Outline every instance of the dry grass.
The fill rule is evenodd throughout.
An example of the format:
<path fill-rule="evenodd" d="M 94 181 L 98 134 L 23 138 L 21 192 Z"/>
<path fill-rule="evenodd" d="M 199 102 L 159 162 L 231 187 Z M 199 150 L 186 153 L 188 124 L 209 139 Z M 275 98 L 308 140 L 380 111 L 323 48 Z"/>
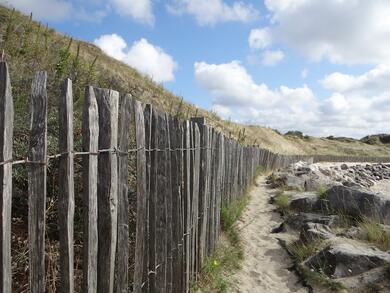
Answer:
<path fill-rule="evenodd" d="M 365 240 L 374 245 L 380 249 L 384 251 L 389 251 L 390 249 L 390 231 L 386 230 L 378 223 L 373 220 L 369 219 L 364 219 L 363 221 L 359 223 L 359 228 L 362 229 L 363 233 L 363 239 L 361 240 Z"/>
<path fill-rule="evenodd" d="M 83 41 L 75 40 L 71 43 L 68 58 L 64 58 L 64 51 L 69 45 L 69 37 L 39 25 L 16 11 L 10 23 L 10 10 L 0 5 L 0 32 L 3 37 L 0 48 L 5 50 L 6 58 L 12 70 L 11 75 L 14 82 L 14 91 L 23 96 L 18 103 L 25 105 L 26 94 L 25 89 L 29 89 L 32 74 L 37 70 L 47 70 L 51 79 L 61 70 L 61 77 L 70 76 L 75 82 L 77 88 L 75 92 L 77 105 L 81 105 L 83 95 L 83 87 L 87 82 L 97 86 L 113 88 L 123 93 L 130 93 L 145 103 L 151 103 L 160 110 L 176 114 L 182 118 L 188 118 L 195 115 L 206 117 L 209 124 L 219 130 L 247 144 L 256 144 L 279 153 L 290 154 L 325 154 L 372 155 L 390 155 L 390 146 L 381 145 L 370 145 L 355 141 L 346 140 L 342 141 L 308 137 L 301 138 L 293 136 L 284 136 L 272 129 L 265 127 L 250 125 L 243 125 L 220 119 L 215 113 L 201 109 L 164 89 L 161 85 L 154 82 L 127 65 L 108 56 L 95 46 Z M 7 38 L 7 30 L 13 36 Z M 55 97 L 54 93 L 50 95 L 51 89 L 49 89 L 49 96 Z M 27 85 L 24 89 L 20 82 Z"/>

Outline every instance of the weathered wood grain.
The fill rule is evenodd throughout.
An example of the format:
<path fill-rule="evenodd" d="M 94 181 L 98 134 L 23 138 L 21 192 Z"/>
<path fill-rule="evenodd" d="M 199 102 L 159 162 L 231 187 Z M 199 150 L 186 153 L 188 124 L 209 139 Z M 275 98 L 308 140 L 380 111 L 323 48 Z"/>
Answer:
<path fill-rule="evenodd" d="M 167 196 L 167 187 L 166 164 L 167 157 L 165 149 L 167 148 L 167 134 L 166 121 L 165 117 L 162 113 L 158 113 L 157 119 L 157 146 L 160 151 L 157 152 L 157 194 L 156 225 L 156 277 L 156 292 L 166 292 L 166 268 L 167 260 L 166 262 L 167 250 L 167 204 L 166 200 Z"/>
<path fill-rule="evenodd" d="M 74 198 L 74 156 L 73 152 L 74 148 L 73 135 L 73 101 L 72 82 L 70 79 L 66 79 L 63 85 L 62 92 L 59 98 L 59 153 L 62 154 L 59 159 L 59 191 L 58 214 L 59 227 L 60 249 L 60 281 L 61 287 L 60 289 L 62 293 L 74 293 L 74 230 L 73 232 L 75 203 Z"/>
<path fill-rule="evenodd" d="M 191 148 L 190 139 L 190 125 L 189 121 L 185 121 L 183 127 L 183 146 L 184 150 L 183 159 L 183 171 L 184 193 L 184 212 L 183 216 L 184 220 L 184 255 L 183 253 L 184 261 L 184 286 L 185 292 L 188 292 L 190 288 L 190 273 L 191 259 L 190 260 L 191 247 L 191 188 L 190 184 L 191 180 L 191 171 L 190 167 L 191 155 L 190 146 Z"/>
<path fill-rule="evenodd" d="M 172 211 L 173 209 L 173 203 L 171 169 L 172 158 L 171 143 L 170 137 L 171 137 L 170 121 L 171 119 L 168 114 L 164 114 L 165 125 L 166 133 L 166 152 L 165 150 L 166 158 L 165 165 L 166 187 L 166 200 L 165 198 L 166 206 L 166 244 L 167 242 L 166 249 L 167 252 L 165 257 L 166 261 L 166 292 L 172 292 L 173 284 L 173 250 L 174 248 L 172 227 L 173 217 Z"/>
<path fill-rule="evenodd" d="M 94 91 L 92 87 L 88 86 L 85 91 L 85 95 L 83 109 L 83 119 L 82 123 L 83 141 L 83 150 L 92 154 L 83 156 L 83 216 L 84 220 L 83 247 L 83 276 L 82 289 L 84 293 L 97 293 L 97 265 L 98 243 L 97 214 L 97 191 L 98 169 L 98 159 L 97 155 L 98 149 L 98 138 L 99 134 L 98 111 L 97 103 Z"/>
<path fill-rule="evenodd" d="M 29 162 L 28 167 L 28 184 L 29 206 L 28 218 L 29 234 L 29 271 L 30 277 L 29 281 L 31 293 L 41 293 L 45 292 L 45 226 L 46 204 L 47 156 L 47 106 L 48 100 L 46 88 L 47 73 L 42 71 L 36 74 L 33 81 L 32 86 L 30 110 L 30 138 L 28 158 Z"/>
<path fill-rule="evenodd" d="M 5 162 L 10 161 L 0 167 L 0 181 L 1 179 L 0 190 L 1 194 L 0 199 L 0 214 L 1 212 L 0 234 L 0 291 L 6 293 L 11 293 L 12 287 L 11 252 L 11 220 L 12 198 L 12 152 L 13 134 L 14 112 L 13 101 L 11 89 L 11 85 L 7 63 L 5 62 L 0 62 L 0 161 Z"/>
<path fill-rule="evenodd" d="M 200 173 L 200 135 L 199 126 L 193 122 L 194 135 L 193 133 L 194 143 L 193 145 L 194 149 L 193 174 L 193 180 L 192 211 L 193 217 L 192 222 L 193 232 L 192 230 L 193 262 L 193 269 L 194 281 L 196 283 L 199 270 L 200 269 L 198 259 L 198 253 L 199 249 L 198 245 L 199 237 L 199 183 L 200 177 L 199 179 Z"/>
<path fill-rule="evenodd" d="M 115 256 L 116 255 L 117 235 L 118 197 L 118 174 L 117 155 L 112 151 L 100 153 L 98 159 L 98 293 L 114 293 Z M 119 93 L 108 89 L 94 89 L 98 106 L 99 118 L 99 150 L 113 150 L 117 147 L 118 139 L 118 121 Z"/>
<path fill-rule="evenodd" d="M 169 130 L 170 148 L 175 151 L 171 151 L 171 177 L 172 199 L 172 270 L 172 292 L 181 292 L 181 271 L 182 273 L 181 262 L 182 231 L 181 222 L 181 191 L 180 160 L 180 151 L 176 150 L 180 147 L 180 134 L 179 123 L 176 118 L 169 118 Z"/>
<path fill-rule="evenodd" d="M 141 103 L 134 100 L 133 107 L 134 111 L 136 135 L 137 157 L 137 212 L 136 235 L 135 260 L 133 293 L 142 292 L 142 284 L 147 279 L 143 279 L 145 263 L 147 267 L 147 254 L 148 250 L 147 241 L 147 225 L 148 221 L 147 217 L 148 199 L 146 192 L 147 192 L 147 168 L 145 148 L 145 126 L 144 115 Z"/>
<path fill-rule="evenodd" d="M 156 149 L 158 144 L 157 133 L 157 125 L 158 120 L 157 113 L 151 105 L 146 105 L 145 112 L 145 126 L 150 129 L 149 132 L 149 150 L 149 157 L 148 159 L 150 163 L 149 172 L 149 187 L 150 185 L 149 196 L 149 240 L 148 242 L 149 246 L 149 258 L 148 285 L 150 293 L 156 292 L 156 268 L 158 264 L 156 261 L 156 253 L 157 241 L 160 241 L 156 237 L 157 230 L 156 227 L 156 218 L 158 206 L 157 205 L 157 193 L 159 192 L 157 188 L 157 171 L 158 161 L 157 163 L 158 155 Z"/>
<path fill-rule="evenodd" d="M 129 289 L 128 287 L 129 279 L 128 273 L 129 271 L 129 211 L 128 188 L 128 164 L 129 162 L 128 157 L 129 141 L 131 117 L 133 103 L 131 94 L 123 95 L 121 100 L 119 128 L 118 135 L 118 147 L 119 151 L 118 160 L 118 225 L 117 253 L 116 270 L 116 293 L 127 293 Z"/>

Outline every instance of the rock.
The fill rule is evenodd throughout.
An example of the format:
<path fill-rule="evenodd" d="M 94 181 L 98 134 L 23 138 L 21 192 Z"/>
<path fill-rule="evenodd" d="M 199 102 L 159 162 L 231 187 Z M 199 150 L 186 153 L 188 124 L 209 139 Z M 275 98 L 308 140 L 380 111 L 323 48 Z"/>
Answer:
<path fill-rule="evenodd" d="M 305 224 L 310 222 L 312 223 L 316 223 L 326 225 L 329 227 L 334 227 L 338 225 L 340 221 L 339 216 L 335 215 L 325 215 L 310 213 L 300 213 L 298 214 L 294 214 L 288 217 L 285 222 L 286 226 L 290 227 L 293 229 L 300 231 Z"/>
<path fill-rule="evenodd" d="M 329 239 L 335 237 L 330 228 L 326 225 L 318 223 L 310 223 L 310 222 L 303 225 L 300 235 L 300 239 L 305 242 L 312 242 L 320 239 L 322 240 Z"/>
<path fill-rule="evenodd" d="M 340 167 L 341 170 L 348 170 L 349 168 L 347 164 L 342 164 Z"/>
<path fill-rule="evenodd" d="M 344 232 L 337 234 L 337 236 L 344 237 L 352 239 L 362 239 L 366 238 L 366 233 L 359 227 L 357 227 L 353 226 Z"/>
<path fill-rule="evenodd" d="M 304 212 L 317 212 L 328 213 L 328 210 L 326 201 L 318 198 L 318 196 L 316 192 L 303 192 L 299 193 L 286 193 L 289 195 L 290 199 L 290 208 L 297 211 Z"/>
<path fill-rule="evenodd" d="M 359 275 L 369 270 L 383 266 L 390 261 L 390 254 L 388 253 L 354 240 L 343 238 L 334 238 L 330 240 L 330 244 L 306 261 L 305 262 L 306 266 L 319 272 L 322 272 L 329 277 L 334 278 L 341 278 Z"/>
<path fill-rule="evenodd" d="M 366 288 L 367 285 L 377 284 L 378 285 L 382 282 L 386 280 L 387 272 L 386 267 L 379 267 L 355 276 L 342 278 L 336 280 L 340 283 L 346 288 L 351 289 L 355 289 Z M 380 290 L 382 291 L 377 291 L 378 293 L 383 292 L 387 292 L 389 291 L 384 291 Z M 373 292 L 374 291 L 367 291 L 369 292 Z M 359 290 L 358 292 L 363 292 Z"/>
<path fill-rule="evenodd" d="M 330 209 L 333 210 L 338 211 L 357 218 L 362 217 L 366 217 L 377 220 L 384 224 L 390 224 L 390 200 L 383 195 L 371 193 L 370 191 L 354 187 L 336 186 L 326 191 L 326 194 Z"/>

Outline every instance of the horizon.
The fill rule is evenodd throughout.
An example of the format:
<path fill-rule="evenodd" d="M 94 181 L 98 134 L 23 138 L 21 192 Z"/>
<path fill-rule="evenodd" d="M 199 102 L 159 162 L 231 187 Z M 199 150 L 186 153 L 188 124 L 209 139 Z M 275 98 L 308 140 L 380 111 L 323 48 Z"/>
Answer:
<path fill-rule="evenodd" d="M 10 6 L 27 14 L 32 13 L 35 20 L 44 22 L 60 32 L 95 44 L 107 54 L 137 69 L 185 100 L 205 109 L 214 111 L 223 118 L 241 123 L 258 125 L 276 129 L 284 133 L 291 130 L 297 130 L 309 135 L 320 137 L 334 136 L 361 138 L 367 135 L 390 132 L 390 124 L 385 113 L 390 110 L 390 87 L 386 82 L 390 77 L 390 41 L 386 41 L 386 36 L 390 36 L 390 21 L 385 17 L 390 11 L 390 4 L 383 0 L 367 1 L 360 0 L 350 1 L 331 0 L 326 2 L 318 0 L 267 0 L 263 1 L 181 0 L 164 1 L 140 0 L 111 0 L 106 3 L 101 0 L 73 1 L 57 0 L 18 0 L 8 1 L 0 0 L 0 4 Z"/>

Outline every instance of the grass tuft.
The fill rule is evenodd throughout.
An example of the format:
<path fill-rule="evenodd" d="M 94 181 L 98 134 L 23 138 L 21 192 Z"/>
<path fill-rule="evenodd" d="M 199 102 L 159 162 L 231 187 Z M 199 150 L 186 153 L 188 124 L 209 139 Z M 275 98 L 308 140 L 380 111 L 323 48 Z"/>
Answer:
<path fill-rule="evenodd" d="M 278 211 L 282 213 L 282 214 L 286 214 L 289 212 L 290 208 L 290 199 L 288 195 L 284 194 L 284 192 L 283 190 L 279 190 L 276 195 L 274 199 L 274 203 L 277 207 Z"/>
<path fill-rule="evenodd" d="M 390 250 L 390 231 L 386 231 L 380 224 L 371 219 L 369 219 L 365 218 L 362 222 L 360 222 L 358 226 L 362 229 L 363 233 L 362 233 L 365 237 L 366 238 L 362 240 L 365 240 L 372 244 L 373 244 L 380 249 L 384 251 L 386 251 Z"/>
<path fill-rule="evenodd" d="M 323 200 L 327 200 L 327 190 L 325 186 L 318 186 L 316 190 L 316 192 L 318 196 L 318 198 Z"/>
<path fill-rule="evenodd" d="M 194 284 L 192 288 L 192 292 L 220 292 L 222 293 L 229 292 L 230 284 L 228 280 L 228 275 L 237 270 L 240 269 L 244 254 L 241 242 L 239 230 L 236 224 L 237 221 L 241 216 L 249 201 L 249 196 L 244 196 L 228 206 L 221 209 L 222 235 L 220 243 L 212 256 L 207 258 L 204 263 L 202 269 L 198 284 Z"/>
<path fill-rule="evenodd" d="M 302 276 L 310 283 L 314 283 L 329 288 L 333 292 L 339 292 L 346 288 L 339 282 L 333 280 L 323 273 L 323 269 L 319 272 L 310 269 L 302 263 L 310 257 L 314 255 L 323 247 L 324 241 L 319 239 L 318 240 L 310 243 L 305 243 L 300 240 L 294 242 L 287 245 L 286 247 L 288 251 L 292 257 L 298 272 Z"/>

